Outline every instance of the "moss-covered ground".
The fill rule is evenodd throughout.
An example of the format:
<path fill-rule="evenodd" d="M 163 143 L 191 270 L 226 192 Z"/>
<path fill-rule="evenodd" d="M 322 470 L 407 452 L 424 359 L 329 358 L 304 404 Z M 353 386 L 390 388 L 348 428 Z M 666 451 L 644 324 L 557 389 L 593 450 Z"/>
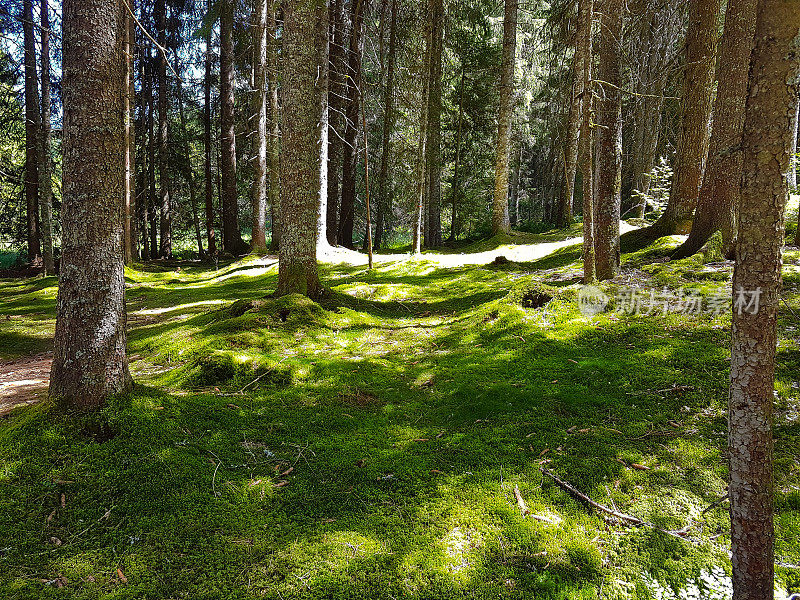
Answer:
<path fill-rule="evenodd" d="M 729 570 L 727 504 L 702 512 L 725 493 L 725 413 L 729 350 L 729 308 L 718 314 L 685 315 L 676 312 L 629 315 L 611 309 L 590 318 L 578 311 L 579 246 L 568 246 L 536 261 L 443 268 L 430 258 L 379 263 L 371 273 L 364 266 L 324 265 L 321 273 L 330 291 L 319 303 L 296 296 L 272 299 L 277 267 L 272 260 L 250 258 L 215 269 L 197 265 L 140 265 L 126 272 L 130 358 L 137 389 L 91 415 L 69 414 L 47 403 L 19 409 L 0 422 L 0 598 L 291 599 L 311 598 L 440 599 L 473 598 L 579 599 L 649 598 Z M 781 311 L 775 424 L 778 587 L 783 593 L 800 590 L 800 510 L 800 402 L 797 382 L 799 369 L 800 251 L 786 253 L 784 306 Z M 677 240 L 667 239 L 624 256 L 624 275 L 601 289 L 613 299 L 629 287 L 695 291 L 709 301 L 730 287 L 730 264 L 703 264 L 701 255 L 680 261 L 664 261 Z M 50 349 L 54 320 L 56 279 L 0 280 L 0 359 L 13 359 Z M 579 503 L 540 471 L 544 466 L 598 502 L 647 521 L 655 527 L 628 527 Z M 458 251 L 483 251 L 510 243 L 565 240 L 559 233 L 521 236 Z M 690 526 L 686 540 L 663 532 Z M 514 492 L 515 486 L 531 513 L 523 516 Z"/>

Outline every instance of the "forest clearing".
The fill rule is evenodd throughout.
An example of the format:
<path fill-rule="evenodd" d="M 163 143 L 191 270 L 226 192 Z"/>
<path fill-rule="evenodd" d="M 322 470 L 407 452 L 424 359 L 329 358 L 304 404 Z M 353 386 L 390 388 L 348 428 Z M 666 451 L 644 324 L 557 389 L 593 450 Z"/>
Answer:
<path fill-rule="evenodd" d="M 800 0 L 0 0 L 0 600 L 248 600 L 253 599 L 800 600 Z"/>

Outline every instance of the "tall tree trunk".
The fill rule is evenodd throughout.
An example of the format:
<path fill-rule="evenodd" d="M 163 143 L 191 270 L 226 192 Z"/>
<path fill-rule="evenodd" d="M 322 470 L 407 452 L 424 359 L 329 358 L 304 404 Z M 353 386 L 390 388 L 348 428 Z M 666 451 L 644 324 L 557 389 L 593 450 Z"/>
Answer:
<path fill-rule="evenodd" d="M 622 171 L 622 101 L 620 89 L 622 82 L 621 48 L 624 1 L 620 0 L 601 0 L 602 13 L 600 21 L 600 35 L 598 79 L 611 85 L 600 84 L 601 93 L 597 109 L 598 133 L 596 214 L 595 231 L 595 255 L 597 276 L 600 280 L 611 279 L 617 274 L 620 266 L 620 218 Z"/>
<path fill-rule="evenodd" d="M 149 238 L 149 231 L 151 219 L 150 214 L 150 176 L 152 137 L 151 117 L 152 89 L 150 74 L 149 47 L 144 42 L 139 49 L 140 74 L 142 85 L 142 93 L 139 98 L 140 106 L 140 119 L 142 135 L 140 144 L 142 160 L 140 165 L 142 186 L 138 193 L 138 199 L 140 204 L 142 244 L 141 257 L 143 261 L 151 258 Z"/>
<path fill-rule="evenodd" d="M 774 592 L 773 464 L 772 410 L 774 399 L 774 376 L 777 335 L 777 314 L 780 302 L 781 274 L 785 208 L 788 196 L 787 177 L 794 121 L 797 117 L 800 57 L 797 46 L 800 16 L 796 2 L 789 0 L 760 0 L 751 62 L 742 143 L 743 158 L 736 258 L 733 281 L 734 310 L 733 314 L 728 429 L 728 451 L 730 470 L 729 492 L 730 498 L 733 600 L 772 600 Z M 758 300 L 756 305 L 742 306 L 739 299 Z"/>
<path fill-rule="evenodd" d="M 212 53 L 211 28 L 209 27 L 206 33 L 205 40 L 204 67 L 204 109 L 203 113 L 204 141 L 204 174 L 205 214 L 208 255 L 213 256 L 217 254 L 217 248 L 215 227 L 214 192 L 214 185 L 212 167 L 212 129 L 211 106 L 211 82 L 213 63 Z M 212 0 L 208 0 L 208 9 L 210 10 Z"/>
<path fill-rule="evenodd" d="M 700 193 L 697 209 L 689 237 L 675 253 L 674 258 L 684 258 L 697 252 L 717 230 L 722 230 L 724 248 L 730 248 L 733 242 L 742 166 L 741 139 L 745 114 L 749 64 L 755 29 L 757 0 L 728 0 L 717 75 L 717 91 L 714 109 L 713 127 L 707 166 Z"/>
<path fill-rule="evenodd" d="M 430 70 L 431 50 L 431 20 L 424 17 L 425 47 L 424 56 L 421 67 L 421 90 L 419 124 L 419 136 L 417 152 L 416 178 L 415 211 L 412 235 L 412 253 L 417 255 L 421 252 L 425 203 L 427 174 L 426 160 L 427 154 L 426 149 L 428 117 L 428 98 L 430 81 L 428 75 Z"/>
<path fill-rule="evenodd" d="M 268 15 L 267 72 L 269 88 L 269 109 L 268 113 L 269 123 L 268 149 L 269 167 L 269 198 L 271 217 L 271 235 L 270 250 L 277 251 L 279 246 L 280 190 L 280 127 L 278 84 L 277 17 L 277 0 L 267 0 L 268 6 Z"/>
<path fill-rule="evenodd" d="M 460 189 L 460 180 L 461 152 L 463 128 L 463 110 L 464 98 L 465 76 L 465 65 L 462 64 L 459 88 L 459 100 L 457 122 L 456 144 L 455 151 L 454 172 L 451 187 L 451 230 L 449 240 L 451 242 L 455 242 L 457 234 L 457 202 Z"/>
<path fill-rule="evenodd" d="M 27 212 L 27 238 L 28 260 L 32 262 L 41 259 L 41 249 L 39 227 L 39 189 L 39 167 L 41 116 L 40 112 L 34 29 L 32 9 L 32 0 L 23 0 L 24 69 L 25 91 L 25 149 L 25 192 Z"/>
<path fill-rule="evenodd" d="M 141 92 L 136 99 L 138 119 L 135 127 L 140 133 L 137 138 L 138 144 L 138 157 L 136 161 L 136 173 L 137 179 L 135 189 L 135 197 L 137 225 L 135 229 L 137 236 L 135 248 L 137 252 L 136 256 L 141 260 L 149 260 L 149 245 L 147 241 L 147 225 L 149 208 L 146 201 L 147 197 L 147 154 L 146 102 L 145 98 L 150 94 L 145 73 L 145 44 L 143 43 L 136 48 L 138 65 L 139 79 L 141 83 Z"/>
<path fill-rule="evenodd" d="M 41 0 L 40 10 L 41 36 L 41 130 L 40 138 L 41 142 L 39 164 L 39 184 L 41 219 L 41 227 L 43 262 L 46 276 L 55 274 L 52 229 L 52 185 L 51 162 L 51 133 L 50 54 L 50 47 L 49 42 L 50 28 L 48 0 Z"/>
<path fill-rule="evenodd" d="M 390 6 L 389 43 L 387 57 L 387 66 L 385 79 L 383 100 L 384 110 L 381 156 L 377 185 L 378 197 L 374 244 L 374 250 L 380 250 L 383 240 L 386 219 L 386 215 L 390 215 L 392 210 L 391 201 L 391 182 L 388 175 L 391 146 L 391 137 L 395 122 L 394 109 L 394 89 L 396 41 L 397 0 L 390 0 Z"/>
<path fill-rule="evenodd" d="M 571 225 L 573 221 L 573 206 L 576 174 L 577 170 L 580 128 L 582 117 L 582 110 L 581 97 L 579 92 L 581 84 L 581 66 L 580 53 L 578 49 L 579 40 L 584 36 L 582 29 L 586 24 L 581 23 L 579 17 L 576 29 L 576 47 L 572 67 L 572 75 L 571 98 L 567 117 L 566 134 L 563 159 L 564 181 L 559 200 L 557 219 L 557 225 L 562 228 Z"/>
<path fill-rule="evenodd" d="M 252 150 L 253 180 L 251 188 L 252 228 L 251 251 L 255 253 L 267 254 L 266 233 L 267 187 L 267 112 L 266 97 L 267 11 L 267 0 L 256 0 L 253 18 L 253 86 L 251 110 L 252 128 Z"/>
<path fill-rule="evenodd" d="M 316 77 L 324 54 L 319 43 L 318 28 L 319 20 L 327 18 L 327 4 L 316 0 L 287 0 L 284 11 L 283 109 L 282 180 L 279 260 L 278 295 L 298 293 L 314 298 L 323 291 L 318 276 L 316 252 L 320 179 L 321 104 L 320 97 L 325 90 Z"/>
<path fill-rule="evenodd" d="M 234 70 L 234 52 L 233 37 L 235 0 L 220 0 L 220 32 L 221 44 L 220 67 L 221 139 L 222 210 L 223 216 L 223 246 L 226 252 L 236 255 L 246 252 L 246 247 L 241 237 L 238 218 L 237 167 L 236 150 L 234 89 L 235 85 Z"/>
<path fill-rule="evenodd" d="M 687 46 L 680 135 L 677 148 L 671 193 L 666 209 L 651 229 L 650 235 L 658 236 L 689 232 L 693 213 L 696 207 L 702 181 L 704 168 L 709 147 L 710 131 L 709 125 L 714 93 L 713 85 L 716 57 L 717 28 L 722 0 L 689 0 L 689 24 L 687 32 Z"/>
<path fill-rule="evenodd" d="M 124 130 L 123 159 L 125 176 L 123 196 L 123 240 L 124 260 L 126 265 L 132 264 L 134 259 L 134 244 L 135 236 L 133 228 L 134 222 L 134 187 L 133 170 L 135 166 L 134 162 L 132 93 L 133 87 L 133 42 L 131 38 L 130 17 L 123 1 L 122 5 L 123 23 L 123 84 L 124 88 L 123 103 L 123 126 Z M 42 0 L 42 5 L 46 6 L 48 0 Z"/>
<path fill-rule="evenodd" d="M 426 247 L 438 247 L 442 244 L 441 229 L 441 123 L 442 101 L 442 67 L 444 36 L 444 11 L 443 0 L 430 0 L 431 39 L 428 104 L 427 115 L 428 119 L 426 149 L 427 185 L 427 223 L 424 243 Z"/>
<path fill-rule="evenodd" d="M 148 196 L 150 223 L 150 258 L 155 259 L 159 258 L 158 235 L 158 220 L 159 211 L 156 203 L 157 199 L 156 176 L 156 156 L 155 111 L 154 94 L 152 93 L 155 88 L 155 67 L 151 48 L 147 56 L 149 88 L 151 92 L 148 98 L 148 126 L 149 130 L 148 151 Z"/>
<path fill-rule="evenodd" d="M 333 0 L 330 5 L 330 29 L 332 33 L 329 60 L 329 85 L 328 104 L 329 108 L 328 161 L 328 187 L 326 232 L 328 243 L 334 246 L 338 240 L 338 216 L 340 201 L 340 180 L 343 148 L 342 137 L 345 131 L 345 122 L 342 116 L 344 110 L 347 91 L 346 79 L 347 57 L 344 46 L 347 36 L 346 32 L 347 26 L 344 14 L 345 0 Z"/>
<path fill-rule="evenodd" d="M 89 409 L 99 406 L 111 395 L 128 391 L 132 385 L 126 354 L 122 206 L 120 201 L 124 189 L 122 99 L 124 94 L 122 70 L 122 13 L 120 0 L 63 0 L 63 97 L 64 109 L 63 234 L 53 361 L 50 382 L 50 395 L 70 406 Z"/>
<path fill-rule="evenodd" d="M 358 157 L 357 139 L 359 130 L 362 77 L 363 29 L 364 14 L 367 9 L 368 0 L 351 0 L 352 4 L 350 45 L 348 53 L 347 86 L 347 100 L 345 114 L 345 125 L 344 144 L 342 150 L 342 181 L 338 239 L 339 243 L 348 248 L 354 248 L 353 237 L 356 190 L 356 176 Z"/>
<path fill-rule="evenodd" d="M 596 278 L 594 238 L 594 185 L 592 147 L 592 55 L 592 44 L 593 0 L 579 0 L 578 7 L 581 36 L 577 39 L 577 50 L 582 65 L 581 70 L 582 81 L 580 91 L 583 116 L 580 133 L 580 147 L 583 194 L 583 249 L 584 283 L 593 282 Z"/>
<path fill-rule="evenodd" d="M 155 11 L 155 19 L 158 32 L 158 42 L 161 47 L 158 53 L 159 58 L 158 69 L 158 160 L 159 182 L 159 203 L 161 211 L 160 219 L 160 257 L 168 259 L 172 257 L 172 229 L 171 188 L 169 164 L 168 97 L 167 58 L 163 50 L 166 44 L 166 7 L 165 0 L 156 0 Z"/>
<path fill-rule="evenodd" d="M 514 207 L 513 216 L 511 223 L 512 227 L 517 226 L 523 221 L 520 214 L 519 197 L 521 163 L 522 145 L 518 143 L 515 153 L 512 169 L 510 188 L 510 205 Z"/>
<path fill-rule="evenodd" d="M 492 216 L 492 235 L 510 232 L 509 207 L 508 203 L 509 193 L 509 170 L 511 127 L 511 121 L 513 109 L 515 60 L 518 0 L 505 0 L 503 45 L 501 73 L 499 91 L 498 132 L 496 143 L 495 174 L 495 181 Z"/>
<path fill-rule="evenodd" d="M 182 148 L 183 157 L 186 168 L 186 180 L 189 188 L 190 200 L 190 204 L 198 251 L 198 255 L 201 259 L 204 255 L 203 244 L 198 212 L 197 199 L 197 195 L 195 185 L 194 172 L 189 145 L 188 129 L 186 123 L 182 82 L 180 75 L 177 79 L 177 94 L 181 131 L 183 143 Z M 175 54 L 175 73 L 181 74 L 177 51 Z"/>
<path fill-rule="evenodd" d="M 316 28 L 316 46 L 319 58 L 315 86 L 318 93 L 320 124 L 320 138 L 318 147 L 319 157 L 318 167 L 319 171 L 317 230 L 317 250 L 330 248 L 327 237 L 328 168 L 329 148 L 329 69 L 330 55 L 329 26 L 329 0 L 321 0 L 325 8 L 324 13 L 317 11 Z"/>

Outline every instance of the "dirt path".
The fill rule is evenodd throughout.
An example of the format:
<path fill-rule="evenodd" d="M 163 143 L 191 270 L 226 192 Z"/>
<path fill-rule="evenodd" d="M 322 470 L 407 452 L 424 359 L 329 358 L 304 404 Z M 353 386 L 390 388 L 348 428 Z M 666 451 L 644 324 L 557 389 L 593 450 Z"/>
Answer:
<path fill-rule="evenodd" d="M 49 383 L 50 368 L 52 361 L 52 352 L 22 358 L 12 361 L 0 362 L 0 417 L 6 415 L 16 406 L 23 404 L 32 404 L 38 401 L 46 394 Z"/>

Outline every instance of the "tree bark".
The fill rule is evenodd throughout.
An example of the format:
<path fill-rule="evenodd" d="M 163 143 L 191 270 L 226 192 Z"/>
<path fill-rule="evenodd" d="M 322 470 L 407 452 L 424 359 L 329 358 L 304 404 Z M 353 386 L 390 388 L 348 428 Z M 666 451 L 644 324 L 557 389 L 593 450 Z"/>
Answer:
<path fill-rule="evenodd" d="M 425 203 L 427 174 L 426 161 L 427 154 L 426 149 L 428 117 L 428 98 L 430 81 L 428 75 L 430 70 L 431 50 L 431 20 L 424 17 L 425 45 L 424 56 L 421 67 L 422 82 L 421 89 L 419 124 L 419 137 L 417 151 L 416 179 L 415 210 L 412 235 L 412 253 L 417 255 L 421 252 Z"/>
<path fill-rule="evenodd" d="M 681 131 L 677 148 L 672 186 L 669 201 L 663 214 L 652 227 L 650 234 L 658 236 L 689 233 L 692 217 L 697 204 L 709 147 L 710 131 L 709 125 L 714 93 L 713 85 L 716 57 L 717 26 L 721 7 L 721 0 L 689 0 L 689 23 L 687 34 L 686 68 L 684 78 L 684 90 L 682 104 Z"/>
<path fill-rule="evenodd" d="M 50 47 L 49 42 L 50 28 L 48 0 L 42 0 L 40 6 L 41 44 L 41 123 L 39 169 L 39 187 L 40 199 L 42 247 L 43 263 L 46 275 L 55 275 L 52 228 L 52 183 L 51 160 L 51 133 L 50 54 Z"/>
<path fill-rule="evenodd" d="M 269 187 L 268 191 L 271 217 L 271 235 L 270 250 L 277 251 L 279 246 L 280 192 L 280 126 L 278 80 L 277 6 L 278 0 L 267 0 L 268 24 L 267 59 L 267 71 L 269 90 L 269 109 L 268 113 L 269 125 L 268 148 L 269 170 Z"/>
<path fill-rule="evenodd" d="M 581 36 L 577 41 L 577 51 L 580 57 L 582 81 L 580 89 L 582 112 L 582 118 L 580 134 L 580 149 L 583 192 L 583 249 L 584 283 L 593 282 L 596 278 L 596 273 L 594 239 L 594 184 L 592 146 L 592 55 L 592 44 L 593 0 L 579 0 L 578 7 Z"/>
<path fill-rule="evenodd" d="M 118 0 L 63 0 L 63 98 L 64 108 L 63 235 L 53 362 L 50 381 L 50 395 L 69 406 L 86 409 L 98 407 L 111 395 L 128 391 L 132 385 L 126 354 L 122 206 L 120 201 L 124 189 L 122 99 L 124 94 L 122 73 L 121 4 Z"/>
<path fill-rule="evenodd" d="M 374 244 L 374 249 L 379 251 L 383 243 L 383 238 L 386 220 L 386 215 L 390 215 L 392 210 L 390 189 L 392 185 L 388 174 L 391 149 L 391 136 L 395 126 L 394 105 L 394 86 L 396 53 L 397 21 L 397 0 L 390 0 L 389 45 L 387 55 L 387 66 L 385 79 L 383 100 L 384 110 L 380 167 L 377 184 L 378 197 Z"/>
<path fill-rule="evenodd" d="M 205 40 L 204 67 L 204 109 L 203 114 L 204 138 L 204 182 L 205 204 L 205 215 L 208 255 L 213 256 L 217 254 L 216 234 L 215 230 L 214 185 L 212 170 L 212 129 L 211 106 L 211 82 L 213 63 L 212 53 L 211 28 L 209 27 L 206 33 Z M 208 0 L 207 7 L 209 11 L 212 0 Z"/>
<path fill-rule="evenodd" d="M 328 169 L 329 137 L 329 71 L 330 53 L 329 30 L 329 0 L 317 0 L 325 6 L 324 14 L 318 7 L 316 22 L 316 38 L 315 45 L 318 54 L 317 71 L 315 85 L 318 95 L 320 122 L 319 128 L 320 138 L 318 147 L 319 155 L 318 167 L 319 171 L 318 205 L 317 210 L 317 250 L 329 248 L 327 236 Z"/>
<path fill-rule="evenodd" d="M 204 252 L 197 203 L 197 195 L 195 186 L 194 173 L 189 145 L 188 129 L 186 125 L 186 121 L 184 107 L 184 99 L 181 77 L 177 77 L 177 94 L 181 131 L 183 143 L 182 148 L 183 157 L 186 168 L 185 176 L 189 188 L 190 200 L 190 204 L 199 258 L 204 257 Z M 180 74 L 181 72 L 177 52 L 175 55 L 175 71 Z"/>
<path fill-rule="evenodd" d="M 266 254 L 267 250 L 266 233 L 267 189 L 267 114 L 266 95 L 267 21 L 267 0 L 256 0 L 253 18 L 253 75 L 254 85 L 251 108 L 252 130 L 252 150 L 253 180 L 251 188 L 252 228 L 251 251 L 255 253 Z"/>
<path fill-rule="evenodd" d="M 624 1 L 620 0 L 601 0 L 602 14 L 600 20 L 600 34 L 598 79 L 611 85 L 600 84 L 596 89 L 602 89 L 597 109 L 598 133 L 596 213 L 595 234 L 595 256 L 597 276 L 600 280 L 611 279 L 618 273 L 620 265 L 620 220 L 622 165 L 622 101 L 620 89 L 622 81 L 621 48 Z"/>
<path fill-rule="evenodd" d="M 513 109 L 515 58 L 517 26 L 517 0 L 505 0 L 504 19 L 504 28 L 501 73 L 499 91 L 498 132 L 496 144 L 495 173 L 495 181 L 492 216 L 492 235 L 510 232 L 509 208 L 508 204 L 509 192 L 509 161 L 510 155 L 511 121 Z"/>
<path fill-rule="evenodd" d="M 449 238 L 449 242 L 455 242 L 457 234 L 457 202 L 460 189 L 460 181 L 461 151 L 463 131 L 464 88 L 465 84 L 465 65 L 462 64 L 459 88 L 459 98 L 457 122 L 456 143 L 455 151 L 454 170 L 451 188 L 451 230 Z"/>
<path fill-rule="evenodd" d="M 345 131 L 345 122 L 342 115 L 344 110 L 347 91 L 346 79 L 347 59 L 344 44 L 347 37 L 344 12 L 345 0 L 332 0 L 330 7 L 330 17 L 331 43 L 329 58 L 329 85 L 328 104 L 329 108 L 328 161 L 328 187 L 326 232 L 328 243 L 332 245 L 338 244 L 338 216 L 340 201 L 340 181 L 343 148 L 342 137 Z"/>
<path fill-rule="evenodd" d="M 684 258 L 697 252 L 717 230 L 722 230 L 723 245 L 727 250 L 733 244 L 736 208 L 738 201 L 742 166 L 741 141 L 745 112 L 750 57 L 755 29 L 757 0 L 728 0 L 717 75 L 717 90 L 708 161 L 690 234 L 684 244 L 675 251 L 674 258 Z"/>
<path fill-rule="evenodd" d="M 131 30 L 129 26 L 130 18 L 124 3 L 122 3 L 123 23 L 123 83 L 124 87 L 123 104 L 123 120 L 124 134 L 123 157 L 125 176 L 123 196 L 123 238 L 124 260 L 126 265 L 132 264 L 134 259 L 134 233 L 132 227 L 134 223 L 133 178 L 132 171 L 134 167 L 132 118 L 132 90 L 133 70 Z M 46 6 L 48 0 L 42 0 L 42 6 Z"/>
<path fill-rule="evenodd" d="M 150 94 L 148 98 L 148 126 L 149 130 L 148 143 L 148 197 L 150 224 L 150 258 L 155 259 L 159 258 L 158 235 L 158 216 L 159 212 L 156 202 L 157 197 L 156 178 L 156 149 L 154 92 L 155 86 L 154 61 L 152 55 L 152 48 L 147 52 L 147 69 Z"/>
<path fill-rule="evenodd" d="M 734 308 L 733 313 L 728 432 L 728 450 L 730 469 L 729 495 L 730 499 L 733 600 L 771 600 L 774 594 L 773 455 L 772 419 L 777 319 L 780 297 L 785 208 L 788 196 L 789 153 L 794 122 L 797 117 L 800 58 L 797 37 L 800 30 L 800 11 L 792 0 L 760 0 L 750 67 L 742 145 L 743 156 L 736 258 L 733 281 Z M 757 310 L 737 309 L 738 299 L 742 293 L 759 299 Z"/>
<path fill-rule="evenodd" d="M 579 15 L 575 33 L 576 45 L 572 68 L 572 76 L 571 97 L 567 120 L 566 133 L 566 142 L 564 148 L 564 173 L 565 179 L 558 205 L 557 224 L 561 228 L 570 226 L 573 221 L 573 207 L 575 182 L 577 169 L 580 129 L 582 117 L 582 108 L 580 92 L 582 63 L 578 46 L 585 35 L 583 29 L 586 25 L 581 22 Z"/>
<path fill-rule="evenodd" d="M 342 175 L 341 198 L 338 234 L 338 242 L 348 248 L 354 248 L 353 237 L 356 190 L 356 176 L 358 157 L 357 137 L 359 128 L 362 78 L 363 28 L 364 13 L 367 9 L 368 0 L 351 0 L 352 4 L 350 45 L 348 53 L 347 82 L 347 98 L 345 114 L 345 131 L 342 152 Z"/>
<path fill-rule="evenodd" d="M 284 10 L 283 104 L 283 152 L 281 166 L 282 176 L 279 263 L 277 295 L 298 293 L 313 297 L 319 296 L 322 290 L 318 275 L 316 252 L 320 182 L 320 144 L 322 139 L 321 96 L 325 91 L 317 76 L 324 52 L 319 43 L 319 21 L 327 17 L 327 3 L 316 0 L 287 0 Z"/>
<path fill-rule="evenodd" d="M 430 0 L 429 15 L 431 23 L 431 43 L 428 93 L 426 157 L 427 178 L 427 220 L 424 243 L 427 248 L 438 247 L 442 244 L 441 227 L 441 123 L 442 101 L 442 67 L 444 36 L 444 11 L 443 0 Z"/>
<path fill-rule="evenodd" d="M 41 259 L 41 248 L 39 226 L 39 167 L 41 116 L 40 112 L 34 29 L 32 9 L 32 0 L 23 0 L 23 25 L 24 53 L 25 107 L 25 186 L 24 184 L 27 213 L 27 238 L 28 260 L 33 262 Z"/>
<path fill-rule="evenodd" d="M 222 212 L 223 216 L 223 247 L 226 252 L 236 255 L 246 252 L 246 246 L 241 237 L 238 215 L 237 169 L 236 148 L 234 90 L 235 86 L 234 71 L 234 52 L 233 37 L 235 0 L 220 0 L 220 30 L 221 44 L 220 67 L 221 139 Z"/>
<path fill-rule="evenodd" d="M 172 257 L 172 225 L 171 188 L 169 159 L 168 98 L 167 57 L 162 49 L 166 46 L 166 7 L 165 0 L 157 0 L 154 11 L 154 15 L 158 32 L 158 44 L 162 47 L 158 51 L 159 60 L 158 65 L 158 160 L 159 182 L 159 204 L 161 209 L 160 220 L 160 257 L 168 259 Z"/>

